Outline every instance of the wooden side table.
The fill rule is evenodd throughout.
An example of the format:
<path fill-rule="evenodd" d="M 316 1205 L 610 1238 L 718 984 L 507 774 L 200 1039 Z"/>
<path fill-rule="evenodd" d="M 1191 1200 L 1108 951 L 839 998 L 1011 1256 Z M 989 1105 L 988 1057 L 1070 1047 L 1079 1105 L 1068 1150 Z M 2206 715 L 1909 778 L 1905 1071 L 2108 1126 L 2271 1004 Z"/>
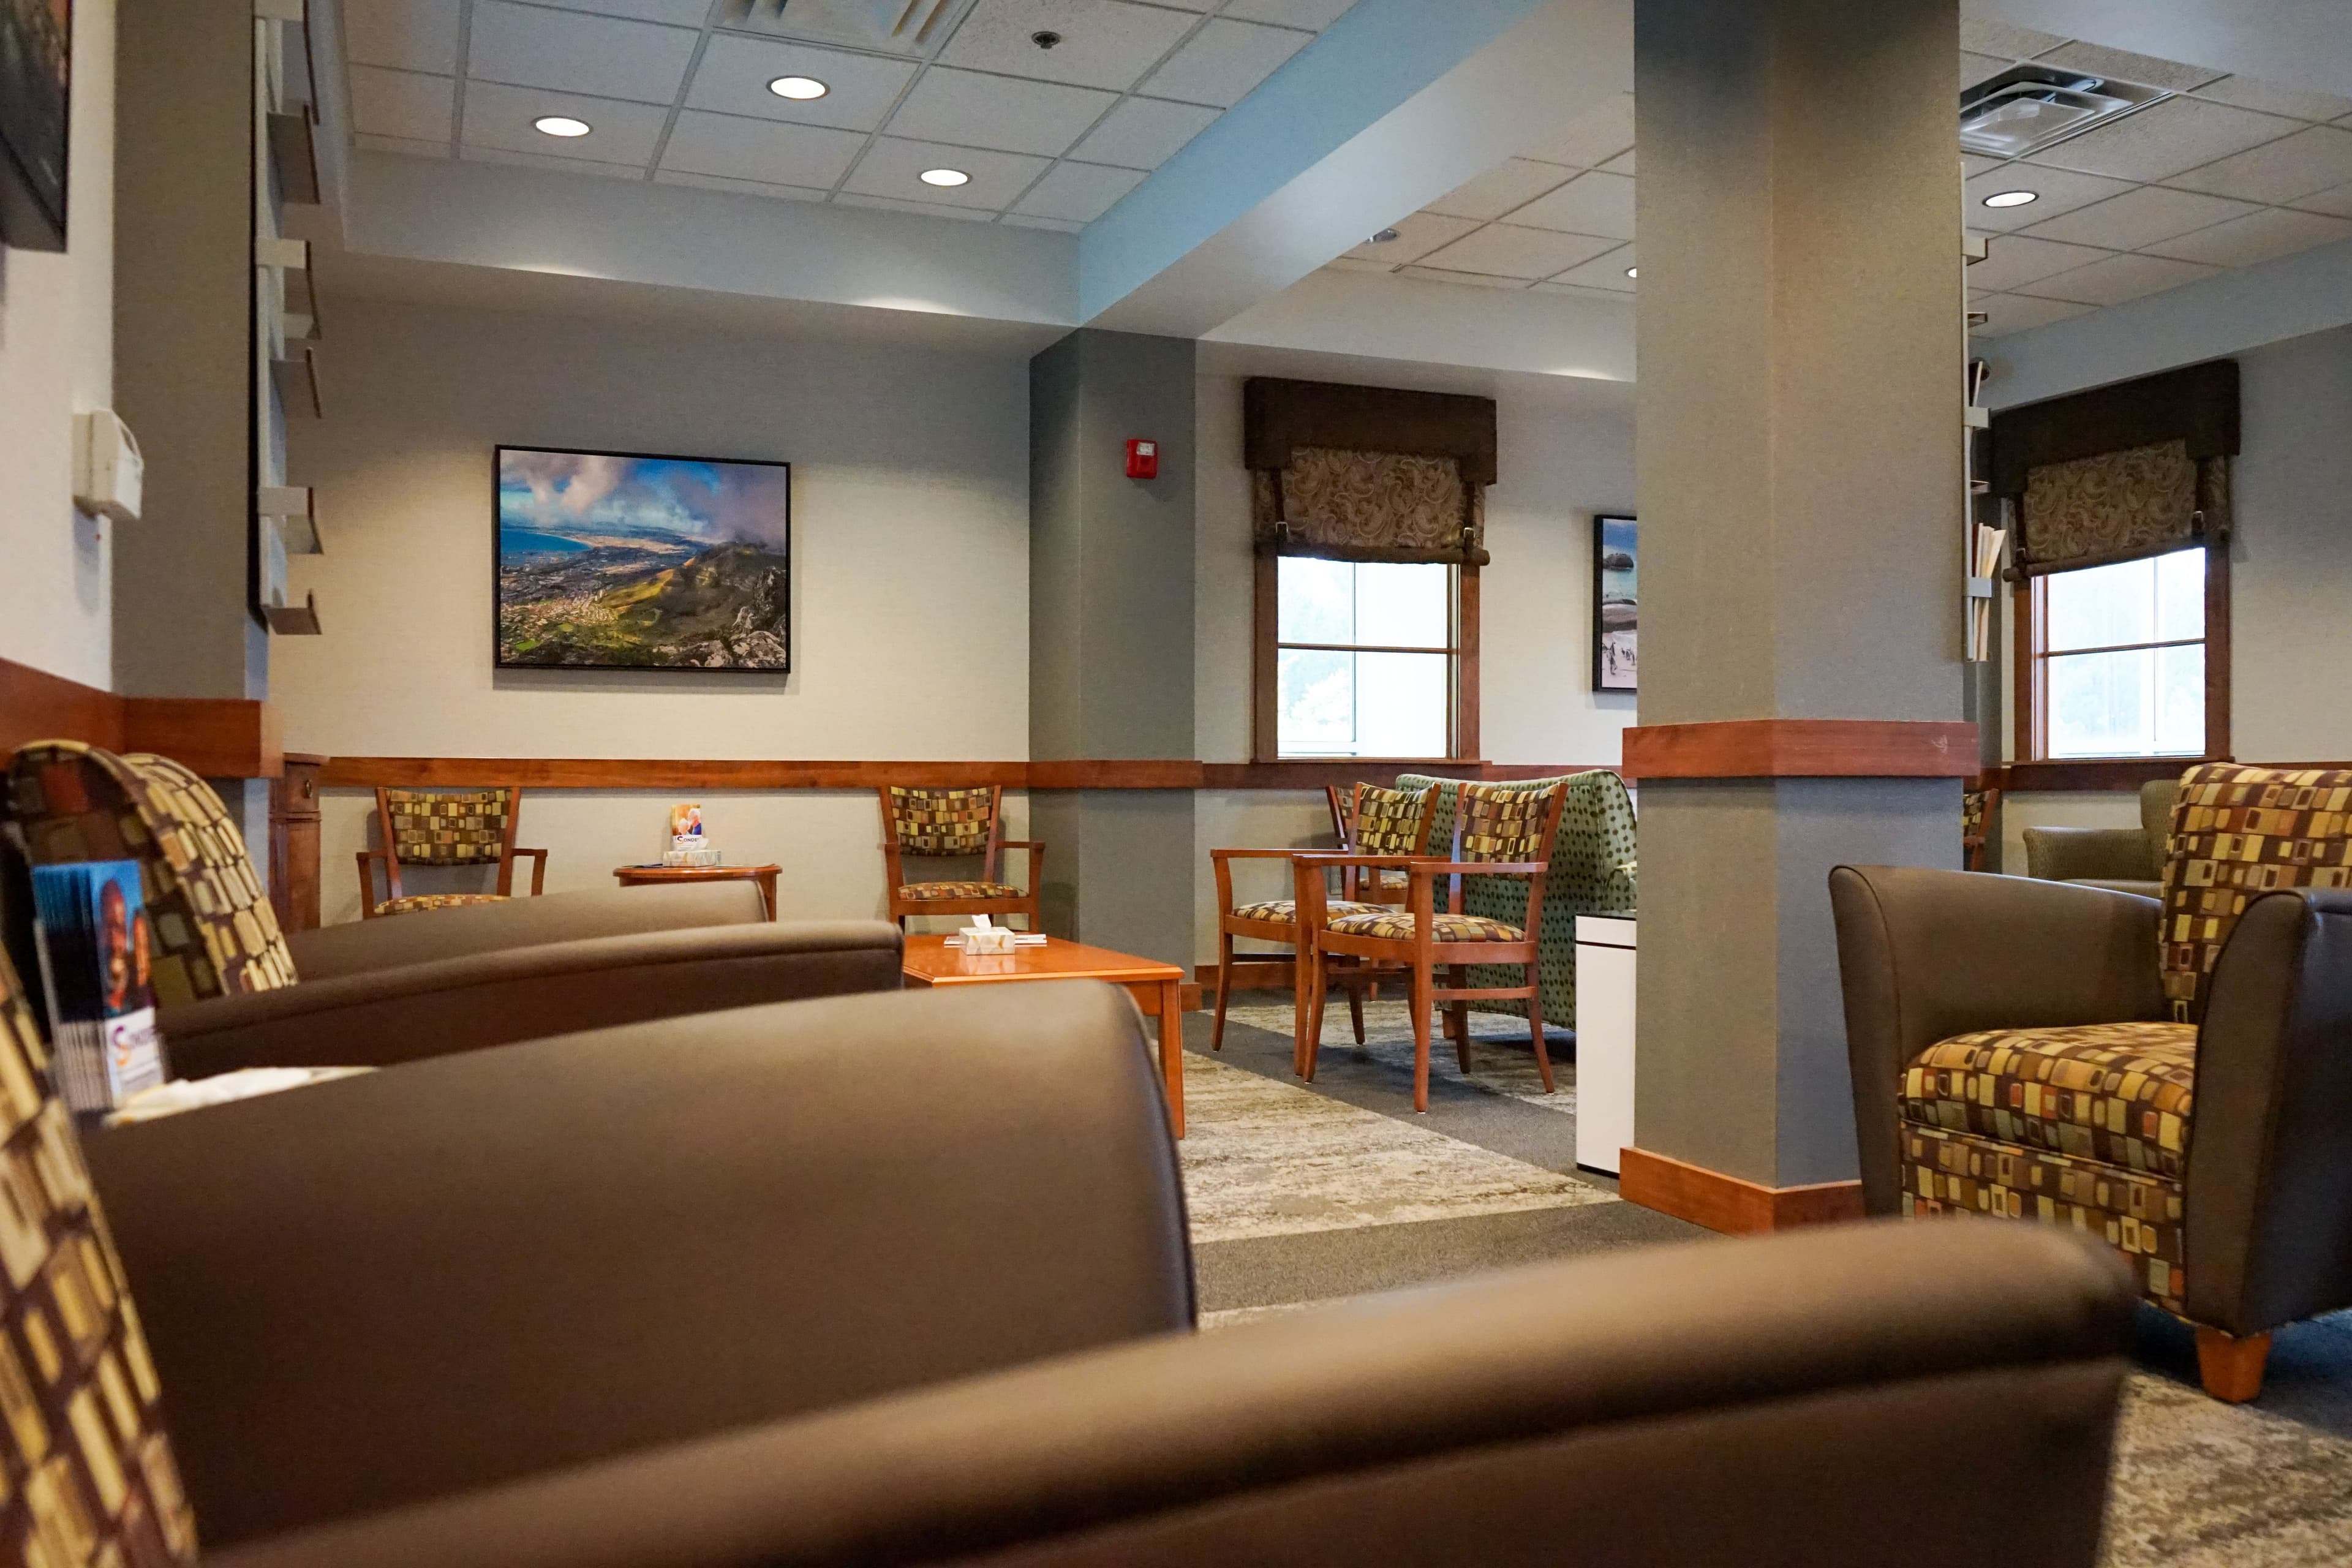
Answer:
<path fill-rule="evenodd" d="M 669 867 L 659 865 L 635 865 L 614 868 L 614 874 L 621 887 L 685 882 L 731 880 L 752 880 L 757 883 L 770 922 L 776 921 L 778 899 L 777 882 L 781 868 L 777 864 L 756 866 Z"/>

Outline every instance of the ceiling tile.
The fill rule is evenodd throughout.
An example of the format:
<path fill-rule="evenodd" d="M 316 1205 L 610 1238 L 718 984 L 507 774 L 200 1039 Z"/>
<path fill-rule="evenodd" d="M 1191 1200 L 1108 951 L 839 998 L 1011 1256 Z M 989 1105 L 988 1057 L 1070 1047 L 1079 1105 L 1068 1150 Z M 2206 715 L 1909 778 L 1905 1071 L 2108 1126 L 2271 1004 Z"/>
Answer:
<path fill-rule="evenodd" d="M 552 169 L 566 173 L 643 182 L 646 175 L 643 164 L 628 165 L 491 147 L 467 146 L 459 153 L 464 161 Z"/>
<path fill-rule="evenodd" d="M 355 146 L 364 151 L 442 158 L 446 160 L 451 154 L 451 145 L 447 140 L 424 141 L 400 137 L 365 133 L 354 133 L 353 142 Z"/>
<path fill-rule="evenodd" d="M 1965 90 L 2011 68 L 2014 62 L 2009 58 L 1971 53 L 1964 50 L 1960 55 L 1959 85 Z"/>
<path fill-rule="evenodd" d="M 1608 289 L 1556 279 L 1538 282 L 1530 286 L 1532 291 L 1584 298 L 1590 300 L 1608 300 L 1622 304 L 1631 302 L 1632 295 L 1626 290 Z"/>
<path fill-rule="evenodd" d="M 1349 254 L 1335 258 L 1324 265 L 1327 269 L 1386 274 L 1399 269 L 1394 265 Z"/>
<path fill-rule="evenodd" d="M 1520 148 L 1525 156 L 1581 167 L 1596 167 L 1634 145 L 1634 95 L 1623 93 L 1574 119 L 1560 133 L 1534 145 Z"/>
<path fill-rule="evenodd" d="M 790 124 L 687 110 L 679 112 L 662 157 L 661 167 L 666 170 L 792 185 L 829 188 L 837 184 L 866 141 L 862 134 L 835 128 Z"/>
<path fill-rule="evenodd" d="M 1593 171 L 1578 176 L 1551 193 L 1518 209 L 1512 216 L 1513 223 L 1558 231 L 1629 240 L 1634 238 L 1634 197 L 1636 182 L 1631 177 Z"/>
<path fill-rule="evenodd" d="M 735 179 L 665 169 L 656 173 L 653 177 L 656 183 L 776 198 L 817 202 L 825 202 L 831 194 L 824 189 L 778 184 L 764 182 Z"/>
<path fill-rule="evenodd" d="M 454 128 L 455 79 L 354 65 L 349 70 L 353 129 L 358 132 L 446 142 Z"/>
<path fill-rule="evenodd" d="M 1124 100 L 1073 150 L 1073 154 L 1088 162 L 1149 170 L 1157 168 L 1219 117 L 1217 110 L 1134 96 Z"/>
<path fill-rule="evenodd" d="M 2270 208 L 2151 247 L 2152 254 L 2225 267 L 2244 267 L 2352 237 L 2352 220 L 2313 213 Z"/>
<path fill-rule="evenodd" d="M 709 0 L 530 0 L 533 4 L 619 17 L 698 28 L 708 20 L 711 7 Z"/>
<path fill-rule="evenodd" d="M 1222 16 L 1316 31 L 1327 27 L 1349 9 L 1355 0 L 1228 0 Z"/>
<path fill-rule="evenodd" d="M 1230 108 L 1238 102 L 1314 37 L 1309 33 L 1220 18 L 1209 21 L 1142 85 L 1154 96 Z"/>
<path fill-rule="evenodd" d="M 1996 293 L 1975 302 L 1975 308 L 1986 311 L 1989 321 L 1974 329 L 1971 335 L 1982 338 L 1999 337 L 2013 331 L 2024 331 L 2088 312 L 2094 307 L 2073 302 Z"/>
<path fill-rule="evenodd" d="M 1959 41 L 1964 50 L 2019 60 L 2029 59 L 2064 45 L 2068 40 L 2063 37 L 2008 24 L 1963 16 L 1959 24 Z"/>
<path fill-rule="evenodd" d="M 1512 158 L 1428 205 L 1427 211 L 1442 215 L 1482 220 L 1497 218 L 1568 181 L 1574 173 L 1565 166 Z"/>
<path fill-rule="evenodd" d="M 1972 291 L 2001 292 L 2105 258 L 2111 251 L 2074 244 L 2064 244 L 2026 236 L 2004 235 L 1992 238 L 1986 258 L 1967 268 L 1966 283 Z"/>
<path fill-rule="evenodd" d="M 2160 180 L 2283 136 L 2299 129 L 2298 122 L 2188 98 L 2166 99 L 2031 156 L 2031 163 L 2137 181 Z"/>
<path fill-rule="evenodd" d="M 1407 216 L 1391 226 L 1398 234 L 1397 239 L 1384 243 L 1364 242 L 1345 253 L 1348 257 L 1381 262 L 1391 267 L 1414 261 L 1477 228 L 1476 221 L 1423 212 Z"/>
<path fill-rule="evenodd" d="M 352 63 L 452 75 L 457 72 L 460 31 L 459 0 L 347 0 L 343 12 L 347 59 Z"/>
<path fill-rule="evenodd" d="M 1622 294 L 1631 294 L 1638 289 L 1637 280 L 1626 273 L 1637 265 L 1635 247 L 1630 244 L 1612 249 L 1559 274 L 1553 281 L 1610 290 Z"/>
<path fill-rule="evenodd" d="M 2300 208 L 2326 213 L 2342 216 L 2352 216 L 2352 182 L 2344 185 L 2297 199 L 2294 205 Z"/>
<path fill-rule="evenodd" d="M 1599 166 L 1602 172 L 1633 175 L 1636 173 L 1636 149 L 1630 149 Z"/>
<path fill-rule="evenodd" d="M 2076 40 L 2037 57 L 2042 62 L 2179 92 L 2218 79 L 2223 72 Z"/>
<path fill-rule="evenodd" d="M 1966 224 L 1972 230 L 2013 231 L 2131 189 L 2132 183 L 2012 162 L 1968 179 L 1964 184 Z M 2041 199 L 2022 206 L 1991 209 L 1982 205 L 1987 196 L 2014 189 L 2033 190 Z"/>
<path fill-rule="evenodd" d="M 1527 280 L 1494 275 L 1464 272 L 1415 265 L 1401 268 L 1395 275 L 1436 282 L 1508 289 L 1524 289 L 1528 286 Z"/>
<path fill-rule="evenodd" d="M 2313 125 L 2275 142 L 2184 174 L 2168 183 L 2205 192 L 2267 203 L 2287 203 L 2352 179 L 2352 130 Z"/>
<path fill-rule="evenodd" d="M 1050 217 L 1084 224 L 1101 216 L 1145 178 L 1140 172 L 1065 161 L 1054 166 L 1014 206 L 1013 211 L 1024 215 Z"/>
<path fill-rule="evenodd" d="M 984 208 L 974 208 L 857 194 L 843 194 L 833 198 L 836 205 L 847 205 L 971 222 L 991 222 L 995 215 Z"/>
<path fill-rule="evenodd" d="M 2197 96 L 2230 105 L 2314 121 L 2329 121 L 2352 112 L 2352 99 L 2326 93 L 2278 88 L 2242 76 L 2230 76 L 2199 89 Z"/>
<path fill-rule="evenodd" d="M 645 167 L 652 163 L 668 111 L 661 107 L 593 99 L 535 89 L 477 82 L 467 85 L 461 139 L 466 145 L 500 148 L 551 156 Z M 533 129 L 533 121 L 550 114 L 579 118 L 593 127 L 589 136 L 574 139 L 551 138 Z"/>
<path fill-rule="evenodd" d="M 1076 233 L 1083 229 L 1084 225 L 1067 220 L 1017 213 L 1007 213 L 998 221 L 1014 226 L 1045 229 L 1055 232 Z"/>
<path fill-rule="evenodd" d="M 1617 247 L 1610 241 L 1587 236 L 1492 223 L 1426 256 L 1424 265 L 1448 270 L 1472 272 L 1531 280 L 1553 276 Z"/>
<path fill-rule="evenodd" d="M 2137 249 L 2258 210 L 2252 205 L 2207 195 L 2149 185 L 2063 214 L 2030 226 L 2025 232 L 2032 237 L 2123 250 Z"/>
<path fill-rule="evenodd" d="M 1179 11 L 1115 0 L 980 0 L 937 58 L 941 63 L 1118 90 L 1128 89 L 1199 22 L 1197 16 Z M 1029 40 L 1040 29 L 1062 33 L 1064 41 L 1052 50 L 1042 50 Z"/>
<path fill-rule="evenodd" d="M 884 137 L 877 138 L 844 188 L 847 191 L 891 199 L 998 211 L 1010 206 L 1048 165 L 1048 160 L 1039 157 Z M 971 175 L 969 184 L 943 189 L 924 184 L 918 178 L 922 171 L 943 166 L 961 170 Z"/>
<path fill-rule="evenodd" d="M 2096 306 L 2112 305 L 2213 275 L 2219 268 L 2146 254 L 2121 254 L 2109 257 L 2035 282 L 2018 286 L 2014 292 Z"/>
<path fill-rule="evenodd" d="M 2003 160 L 1981 156 L 1977 154 L 1963 153 L 1960 159 L 1964 177 L 1970 177 L 2001 165 Z"/>
<path fill-rule="evenodd" d="M 722 34 L 713 36 L 697 68 L 685 101 L 688 108 L 860 131 L 878 129 L 919 68 L 914 62 L 800 44 Z M 825 83 L 830 89 L 822 99 L 787 100 L 768 90 L 767 83 L 787 75 L 807 76 Z"/>
<path fill-rule="evenodd" d="M 924 72 L 889 122 L 890 134 L 911 139 L 1051 156 L 1064 154 L 1119 98 L 1109 91 L 936 67 Z"/>
<path fill-rule="evenodd" d="M 476 0 L 469 36 L 468 75 L 475 79 L 544 88 L 594 96 L 667 104 L 675 101 L 699 37 L 697 32 L 607 17 L 510 4 L 504 0 Z"/>

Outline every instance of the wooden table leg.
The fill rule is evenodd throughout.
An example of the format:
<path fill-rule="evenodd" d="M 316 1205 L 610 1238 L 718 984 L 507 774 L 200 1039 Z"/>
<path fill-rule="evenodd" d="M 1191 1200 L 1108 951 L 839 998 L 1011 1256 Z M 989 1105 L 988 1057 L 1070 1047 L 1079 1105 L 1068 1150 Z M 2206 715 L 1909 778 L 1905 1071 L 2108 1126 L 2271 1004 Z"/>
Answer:
<path fill-rule="evenodd" d="M 1173 1134 L 1179 1140 L 1186 1136 L 1184 1104 L 1183 1059 L 1181 1030 L 1181 981 L 1167 981 L 1160 985 L 1159 1025 L 1162 1073 Z"/>
<path fill-rule="evenodd" d="M 771 923 L 777 921 L 778 872 L 761 872 L 756 878 L 757 884 L 766 907 L 768 920 Z"/>

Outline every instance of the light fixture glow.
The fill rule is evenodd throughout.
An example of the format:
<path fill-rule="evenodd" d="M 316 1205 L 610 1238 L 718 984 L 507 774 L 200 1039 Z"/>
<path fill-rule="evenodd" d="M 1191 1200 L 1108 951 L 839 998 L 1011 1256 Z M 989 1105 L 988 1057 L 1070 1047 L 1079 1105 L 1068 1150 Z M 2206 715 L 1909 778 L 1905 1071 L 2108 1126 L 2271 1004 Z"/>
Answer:
<path fill-rule="evenodd" d="M 1629 279 L 1638 279 L 1638 266 L 1629 267 L 1625 269 L 1625 276 Z"/>
<path fill-rule="evenodd" d="M 787 75 L 772 79 L 767 86 L 772 94 L 789 100 L 808 100 L 822 98 L 829 92 L 829 86 L 824 81 L 805 76 Z"/>
<path fill-rule="evenodd" d="M 588 123 L 573 117 L 549 114 L 534 121 L 534 128 L 543 134 L 557 138 L 571 139 L 588 136 L 593 128 Z"/>
<path fill-rule="evenodd" d="M 2021 189 L 1997 193 L 1989 195 L 1982 200 L 1986 207 L 1998 209 L 2021 206 L 2038 200 L 2038 192 Z"/>
<path fill-rule="evenodd" d="M 951 188 L 964 185 L 970 182 L 971 175 L 966 172 L 951 168 L 940 167 L 922 171 L 919 177 L 924 183 L 932 186 Z"/>

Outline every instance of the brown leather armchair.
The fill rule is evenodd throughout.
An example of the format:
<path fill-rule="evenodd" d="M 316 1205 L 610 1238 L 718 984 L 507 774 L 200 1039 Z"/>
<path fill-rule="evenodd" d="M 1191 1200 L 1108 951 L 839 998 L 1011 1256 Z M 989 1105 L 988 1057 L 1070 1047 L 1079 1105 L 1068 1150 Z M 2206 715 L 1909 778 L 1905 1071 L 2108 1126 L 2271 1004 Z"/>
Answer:
<path fill-rule="evenodd" d="M 2171 812 L 2179 786 L 2179 779 L 2162 779 L 2144 784 L 2139 794 L 2140 825 L 2137 827 L 2035 826 L 2023 829 L 2022 837 L 2027 857 L 2027 875 L 2037 879 L 2070 881 L 2150 897 L 2158 897 Z"/>
<path fill-rule="evenodd" d="M 1863 1226 L 1617 1255 L 1294 1315 L 1197 1337 L 1181 1179 L 1139 1020 L 1110 987 L 845 997 L 615 1029 L 435 1062 L 119 1130 L 90 1140 L 90 1163 L 151 1342 L 195 1522 L 218 1568 L 729 1568 L 958 1563 L 1095 1565 L 1654 1563 L 1875 1567 L 1895 1539 L 1921 1567 L 2087 1568 L 2095 1561 L 2131 1299 L 2105 1249 L 2039 1227 Z M 1962 1472 L 1883 1463 L 1926 1432 L 1971 1460 Z"/>

